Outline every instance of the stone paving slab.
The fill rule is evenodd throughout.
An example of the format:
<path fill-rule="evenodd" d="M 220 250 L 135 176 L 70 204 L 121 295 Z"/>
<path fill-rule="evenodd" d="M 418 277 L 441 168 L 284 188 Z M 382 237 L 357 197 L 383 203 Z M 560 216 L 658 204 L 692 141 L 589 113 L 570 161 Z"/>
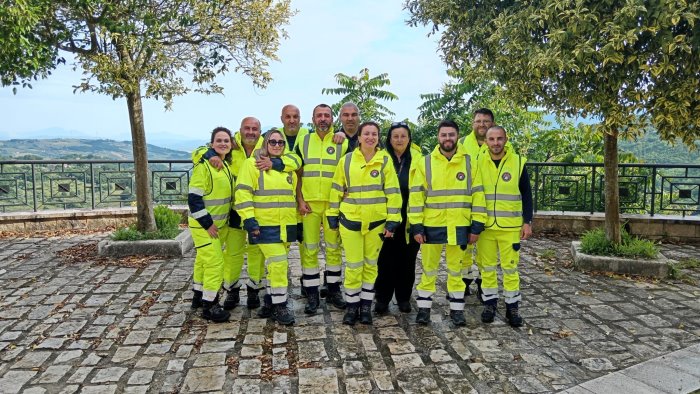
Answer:
<path fill-rule="evenodd" d="M 692 391 L 698 363 L 695 349 L 700 342 L 700 272 L 689 270 L 681 280 L 643 280 L 616 275 L 583 273 L 572 270 L 569 237 L 536 238 L 523 242 L 521 261 L 522 312 L 527 324 L 517 330 L 506 325 L 504 306 L 500 305 L 495 323 L 486 326 L 480 322 L 480 306 L 474 295 L 466 299 L 467 327 L 453 327 L 448 318 L 449 306 L 445 296 L 445 272 L 440 273 L 430 327 L 416 326 L 415 311 L 404 314 L 392 303 L 389 315 L 375 318 L 374 326 L 342 326 L 342 312 L 323 304 L 316 316 L 304 316 L 299 284 L 300 268 L 298 250 L 293 246 L 290 260 L 291 308 L 297 317 L 294 327 L 279 326 L 242 306 L 233 309 L 230 323 L 209 324 L 189 307 L 193 255 L 152 261 L 145 267 L 102 265 L 90 260 L 68 265 L 56 253 L 72 246 L 94 243 L 105 238 L 105 234 L 81 234 L 56 237 L 0 238 L 0 312 L 0 392 L 38 393 L 81 392 L 157 393 L 164 392 L 327 393 L 405 392 L 409 393 L 554 392 L 562 390 L 586 393 L 599 382 L 610 382 L 610 392 L 619 386 L 627 391 L 672 389 L 676 392 Z M 676 261 L 700 257 L 700 247 L 691 245 L 662 245 L 663 254 Z M 642 377 L 658 377 L 657 381 L 644 381 Z"/>

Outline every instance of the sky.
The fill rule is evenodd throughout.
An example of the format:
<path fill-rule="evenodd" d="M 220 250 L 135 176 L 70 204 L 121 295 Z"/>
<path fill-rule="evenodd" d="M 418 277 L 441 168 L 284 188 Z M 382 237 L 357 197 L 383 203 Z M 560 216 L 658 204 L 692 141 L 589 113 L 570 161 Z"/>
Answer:
<path fill-rule="evenodd" d="M 437 36 L 428 36 L 429 28 L 407 26 L 408 12 L 402 9 L 403 0 L 369 1 L 328 1 L 292 0 L 292 8 L 298 11 L 286 28 L 289 38 L 282 41 L 278 53 L 280 62 L 272 62 L 269 69 L 274 79 L 266 89 L 255 88 L 248 77 L 232 73 L 217 77 L 217 81 L 224 87 L 224 95 L 205 95 L 194 93 L 176 97 L 171 111 L 165 111 L 162 101 L 144 100 L 146 135 L 148 143 L 184 141 L 207 139 L 212 128 L 221 125 L 237 130 L 243 117 L 254 116 L 260 119 L 264 128 L 281 125 L 279 119 L 281 107 L 290 103 L 299 106 L 303 123 L 310 122 L 312 108 L 319 103 L 336 103 L 341 96 L 321 95 L 322 88 L 336 87 L 335 74 L 357 75 L 364 67 L 368 68 L 371 77 L 386 72 L 391 83 L 386 89 L 396 94 L 400 100 L 385 103 L 396 115 L 396 119 L 410 118 L 414 122 L 418 115 L 417 108 L 421 103 L 420 94 L 438 92 L 443 84 L 449 80 L 437 50 Z M 33 82 L 33 89 L 19 89 L 15 96 L 10 88 L 0 88 L 0 139 L 64 137 L 130 140 L 129 121 L 125 98 L 114 100 L 107 96 L 90 93 L 73 93 L 73 86 L 80 82 L 81 75 L 69 66 L 60 66 L 49 78 Z"/>

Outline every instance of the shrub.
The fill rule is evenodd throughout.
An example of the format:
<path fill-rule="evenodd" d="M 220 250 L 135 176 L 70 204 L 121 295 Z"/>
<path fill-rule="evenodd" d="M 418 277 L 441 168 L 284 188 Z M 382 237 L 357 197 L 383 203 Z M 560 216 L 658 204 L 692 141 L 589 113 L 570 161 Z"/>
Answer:
<path fill-rule="evenodd" d="M 604 230 L 600 227 L 583 233 L 581 240 L 581 252 L 592 255 L 615 256 L 634 258 L 641 258 L 652 259 L 657 257 L 659 251 L 657 246 L 654 242 L 629 235 L 624 229 L 621 229 L 622 240 L 621 244 L 616 245 L 606 239 Z"/>
<path fill-rule="evenodd" d="M 178 235 L 181 216 L 164 205 L 159 205 L 154 210 L 154 214 L 157 230 L 153 232 L 142 233 L 138 231 L 134 225 L 116 230 L 112 236 L 112 240 L 125 241 L 141 240 L 164 239 L 173 239 Z"/>

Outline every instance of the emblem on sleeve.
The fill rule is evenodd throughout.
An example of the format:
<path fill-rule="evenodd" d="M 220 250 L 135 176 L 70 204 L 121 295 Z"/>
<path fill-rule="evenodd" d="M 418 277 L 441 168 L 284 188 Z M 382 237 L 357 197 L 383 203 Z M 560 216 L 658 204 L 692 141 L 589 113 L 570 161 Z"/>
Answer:
<path fill-rule="evenodd" d="M 462 172 L 458 172 L 456 175 L 456 179 L 460 181 L 464 180 L 465 178 L 465 174 Z"/>
<path fill-rule="evenodd" d="M 503 181 L 507 182 L 511 180 L 512 177 L 510 173 L 508 172 L 504 172 L 502 175 L 502 177 Z"/>
<path fill-rule="evenodd" d="M 334 154 L 335 152 L 335 148 L 333 147 L 328 147 L 326 151 L 327 151 L 328 154 Z"/>
<path fill-rule="evenodd" d="M 376 178 L 377 177 L 379 176 L 379 171 L 377 170 L 372 170 L 370 173 L 371 176 Z"/>

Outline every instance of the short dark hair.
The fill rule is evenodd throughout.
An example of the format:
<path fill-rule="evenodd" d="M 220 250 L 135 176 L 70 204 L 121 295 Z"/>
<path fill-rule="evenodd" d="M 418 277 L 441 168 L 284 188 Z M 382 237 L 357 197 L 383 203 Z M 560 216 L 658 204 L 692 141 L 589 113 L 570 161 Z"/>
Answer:
<path fill-rule="evenodd" d="M 312 112 L 312 117 L 314 116 L 317 109 L 320 108 L 326 108 L 330 109 L 332 117 L 334 115 L 332 107 L 324 103 L 321 103 L 314 107 L 313 111 Z"/>
<path fill-rule="evenodd" d="M 220 132 L 225 132 L 229 137 L 232 143 L 233 143 L 233 136 L 231 132 L 228 128 L 221 126 L 217 126 L 219 127 L 214 128 L 211 134 L 210 143 L 212 143 L 213 144 L 215 137 L 216 134 Z M 225 156 L 224 160 L 230 163 L 231 162 L 232 154 L 230 150 Z"/>
<path fill-rule="evenodd" d="M 480 114 L 490 116 L 492 121 L 495 122 L 495 117 L 493 113 L 490 109 L 486 108 L 480 108 L 475 111 L 474 112 L 473 117 L 476 117 L 477 114 Z"/>
<path fill-rule="evenodd" d="M 438 133 L 440 129 L 444 127 L 449 127 L 454 128 L 459 134 L 459 127 L 457 123 L 452 120 L 444 120 L 440 122 L 437 128 L 438 131 Z"/>

